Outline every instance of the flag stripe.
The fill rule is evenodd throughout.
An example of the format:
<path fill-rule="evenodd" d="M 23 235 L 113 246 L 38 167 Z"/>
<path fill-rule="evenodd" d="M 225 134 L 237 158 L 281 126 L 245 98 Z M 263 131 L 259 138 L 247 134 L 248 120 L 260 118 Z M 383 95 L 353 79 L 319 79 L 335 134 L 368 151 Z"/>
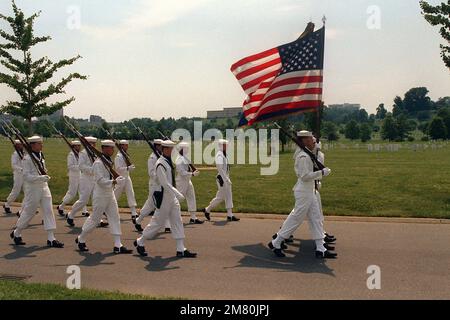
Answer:
<path fill-rule="evenodd" d="M 269 56 L 276 54 L 278 54 L 278 48 L 274 48 L 265 51 L 242 59 L 231 66 L 231 71 L 233 72 L 238 68 L 246 65 L 246 64 L 254 62 L 260 59 L 263 59 Z"/>
<path fill-rule="evenodd" d="M 281 60 L 278 56 L 277 58 L 264 63 L 247 69 L 237 74 L 236 73 L 236 78 L 239 80 L 259 72 L 267 69 L 270 67 L 277 66 L 279 70 L 281 66 Z"/>

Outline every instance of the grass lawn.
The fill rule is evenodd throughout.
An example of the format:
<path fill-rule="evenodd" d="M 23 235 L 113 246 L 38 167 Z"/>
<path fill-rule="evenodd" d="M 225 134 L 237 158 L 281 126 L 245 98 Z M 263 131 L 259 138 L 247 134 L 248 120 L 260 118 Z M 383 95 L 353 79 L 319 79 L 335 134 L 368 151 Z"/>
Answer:
<path fill-rule="evenodd" d="M 163 297 L 155 297 L 140 295 L 135 295 L 116 292 L 102 291 L 89 289 L 71 290 L 59 285 L 49 284 L 33 284 L 16 281 L 0 280 L 0 300 L 162 300 L 172 300 L 177 298 Z"/>
<path fill-rule="evenodd" d="M 445 145 L 441 148 L 414 151 L 403 143 L 401 149 L 397 152 L 382 151 L 369 153 L 364 145 L 360 144 L 360 149 L 349 143 L 344 143 L 344 147 L 336 147 L 326 151 L 326 163 L 332 170 L 332 175 L 326 178 L 321 192 L 325 215 L 353 215 L 450 218 L 450 145 Z M 289 213 L 293 205 L 292 188 L 296 181 L 293 166 L 292 153 L 285 153 L 280 155 L 280 169 L 278 174 L 273 176 L 260 176 L 260 165 L 236 165 L 231 168 L 231 176 L 233 183 L 234 212 L 271 213 Z M 45 154 L 51 177 L 50 186 L 55 204 L 61 200 L 67 189 L 66 165 L 67 147 L 60 139 L 50 139 L 45 142 Z M 132 143 L 129 151 L 137 168 L 132 175 L 138 206 L 142 206 L 147 197 L 148 183 L 146 164 L 150 149 L 144 144 Z M 216 193 L 215 170 L 205 170 L 192 180 L 196 190 L 198 209 L 206 206 Z M 0 200 L 5 200 L 12 184 L 12 175 L 10 167 L 10 155 L 13 147 L 3 138 L 0 142 L 0 153 L 2 157 L 0 164 Z M 126 206 L 125 194 L 119 201 L 119 206 Z"/>

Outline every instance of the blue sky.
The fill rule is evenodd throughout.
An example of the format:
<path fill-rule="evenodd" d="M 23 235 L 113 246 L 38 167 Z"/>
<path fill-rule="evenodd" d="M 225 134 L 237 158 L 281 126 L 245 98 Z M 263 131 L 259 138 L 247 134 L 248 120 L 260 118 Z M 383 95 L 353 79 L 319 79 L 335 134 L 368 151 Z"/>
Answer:
<path fill-rule="evenodd" d="M 149 117 L 158 119 L 162 117 L 205 116 L 207 110 L 220 109 L 225 106 L 240 106 L 245 96 L 229 70 L 231 64 L 242 57 L 292 41 L 304 30 L 306 23 L 312 20 L 320 27 L 323 14 L 327 15 L 327 33 L 325 63 L 324 101 L 328 104 L 348 102 L 361 104 L 370 112 L 374 112 L 379 103 L 384 102 L 390 109 L 394 97 L 415 86 L 427 86 L 433 99 L 450 94 L 450 76 L 440 57 L 439 45 L 442 41 L 436 28 L 432 27 L 422 18 L 417 0 L 241 0 L 61 0 L 15 0 L 27 15 L 42 9 L 35 29 L 38 35 L 52 35 L 53 40 L 37 47 L 33 54 L 35 58 L 46 55 L 55 60 L 81 54 L 84 58 L 58 75 L 62 76 L 68 71 L 77 71 L 89 75 L 89 80 L 73 83 L 66 88 L 68 93 L 78 99 L 65 110 L 67 115 L 86 118 L 91 114 L 99 114 L 109 121 L 119 121 L 135 117 Z M 367 28 L 368 20 L 372 21 L 374 11 L 367 12 L 373 4 L 379 11 L 380 29 Z M 9 88 L 0 85 L 0 103 L 16 97 Z M 71 29 L 66 25 L 73 20 L 73 5 L 80 13 L 80 28 Z M 12 14 L 9 1 L 1 0 L 0 13 Z"/>

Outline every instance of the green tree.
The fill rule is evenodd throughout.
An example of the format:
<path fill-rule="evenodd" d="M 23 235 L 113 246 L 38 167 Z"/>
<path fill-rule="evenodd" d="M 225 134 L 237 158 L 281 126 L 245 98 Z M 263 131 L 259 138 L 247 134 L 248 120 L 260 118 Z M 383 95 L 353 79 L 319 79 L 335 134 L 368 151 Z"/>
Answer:
<path fill-rule="evenodd" d="M 382 120 L 386 117 L 387 113 L 387 109 L 385 107 L 384 103 L 380 103 L 376 110 L 376 118 Z"/>
<path fill-rule="evenodd" d="M 442 118 L 438 117 L 435 117 L 431 122 L 429 128 L 429 134 L 431 138 L 435 140 L 442 139 L 446 139 L 447 137 L 447 129 L 444 122 Z"/>
<path fill-rule="evenodd" d="M 332 122 L 328 121 L 324 121 L 322 125 L 322 134 L 324 138 L 325 138 L 329 141 L 337 141 L 339 138 L 338 129 L 337 125 Z"/>
<path fill-rule="evenodd" d="M 433 26 L 440 26 L 440 33 L 443 38 L 446 41 L 447 45 L 440 45 L 441 49 L 441 56 L 447 68 L 450 68 L 450 46 L 448 45 L 450 42 L 450 0 L 447 0 L 447 3 L 443 2 L 439 5 L 434 6 L 425 1 L 421 0 L 420 5 L 422 10 L 422 14 L 429 23 Z"/>
<path fill-rule="evenodd" d="M 351 120 L 350 123 L 349 121 L 345 127 L 345 137 L 348 139 L 354 140 L 359 138 L 360 136 L 360 130 L 358 124 L 355 120 Z"/>
<path fill-rule="evenodd" d="M 448 108 L 442 108 L 438 110 L 437 116 L 443 119 L 445 125 L 447 130 L 447 139 L 450 139 L 450 107 L 446 107 Z"/>
<path fill-rule="evenodd" d="M 55 63 L 45 56 L 33 62 L 31 54 L 31 49 L 36 45 L 47 41 L 52 38 L 48 36 L 40 37 L 34 35 L 34 23 L 40 12 L 34 14 L 29 17 L 25 17 L 24 13 L 17 7 L 14 1 L 12 1 L 12 8 L 15 16 L 6 16 L 0 13 L 0 18 L 8 23 L 12 30 L 12 34 L 0 29 L 0 37 L 4 39 L 6 43 L 0 43 L 0 63 L 8 70 L 10 74 L 0 72 L 0 82 L 15 90 L 20 97 L 19 101 L 7 101 L 6 104 L 0 107 L 1 111 L 13 115 L 22 117 L 27 120 L 30 134 L 33 132 L 32 123 L 32 118 L 51 114 L 65 107 L 75 100 L 74 97 L 58 102 L 47 103 L 47 99 L 55 95 L 61 94 L 65 94 L 64 88 L 74 79 L 86 79 L 86 77 L 77 73 L 72 73 L 66 77 L 57 82 L 44 87 L 44 85 L 54 77 L 55 73 L 63 67 L 71 65 L 82 57 L 78 56 L 70 59 L 61 60 Z M 16 59 L 11 51 L 20 54 L 21 59 Z"/>
<path fill-rule="evenodd" d="M 372 129 L 369 124 L 365 123 L 362 123 L 360 127 L 360 136 L 361 140 L 363 143 L 371 140 Z"/>
<path fill-rule="evenodd" d="M 429 92 L 427 88 L 423 87 L 415 87 L 417 88 L 412 88 L 406 92 L 403 99 L 397 96 L 394 100 L 393 113 L 395 118 L 401 115 L 399 114 L 404 114 L 413 116 L 417 117 L 419 113 L 425 114 L 431 110 L 433 106 L 431 99 L 428 95 Z"/>
<path fill-rule="evenodd" d="M 384 120 L 381 130 L 381 136 L 383 140 L 387 140 L 392 141 L 396 140 L 398 138 L 398 134 L 397 127 L 395 120 L 391 114 L 388 114 Z"/>

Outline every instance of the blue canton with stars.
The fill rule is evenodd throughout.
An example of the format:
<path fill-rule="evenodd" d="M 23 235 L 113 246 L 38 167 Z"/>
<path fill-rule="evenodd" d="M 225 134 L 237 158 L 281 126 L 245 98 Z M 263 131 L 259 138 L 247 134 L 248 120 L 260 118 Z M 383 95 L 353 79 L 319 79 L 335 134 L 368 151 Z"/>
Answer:
<path fill-rule="evenodd" d="M 323 69 L 323 60 L 325 33 L 325 28 L 321 28 L 321 29 L 303 38 L 287 44 L 278 47 L 278 48 L 282 63 L 282 67 L 279 76 L 287 73 L 299 71 Z"/>

